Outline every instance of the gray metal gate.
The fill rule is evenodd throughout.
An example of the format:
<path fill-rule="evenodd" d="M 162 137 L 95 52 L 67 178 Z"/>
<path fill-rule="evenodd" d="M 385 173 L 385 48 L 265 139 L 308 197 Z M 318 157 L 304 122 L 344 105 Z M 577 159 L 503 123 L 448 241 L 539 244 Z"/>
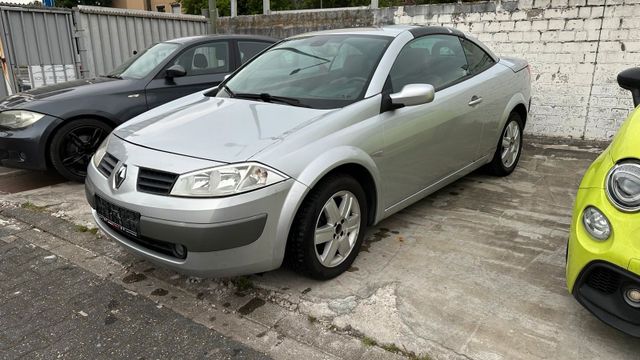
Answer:
<path fill-rule="evenodd" d="M 89 6 L 79 6 L 74 9 L 74 17 L 80 56 L 83 66 L 81 70 L 82 76 L 86 78 L 107 73 L 133 55 L 133 51 L 141 51 L 156 42 L 167 40 L 174 38 L 205 34 L 207 30 L 206 19 L 202 16 L 185 15 Z"/>
<path fill-rule="evenodd" d="M 0 23 L 2 32 L 0 36 L 0 54 L 3 65 L 4 82 L 0 87 L 0 96 L 5 96 L 19 91 L 76 79 L 79 77 L 79 60 L 72 36 L 72 11 L 63 9 L 47 9 L 1 6 L 0 11 Z"/>

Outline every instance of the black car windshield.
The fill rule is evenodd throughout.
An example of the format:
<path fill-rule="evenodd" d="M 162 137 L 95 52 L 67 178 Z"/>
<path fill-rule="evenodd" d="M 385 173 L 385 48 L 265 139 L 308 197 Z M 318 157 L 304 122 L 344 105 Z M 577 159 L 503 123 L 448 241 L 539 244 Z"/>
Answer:
<path fill-rule="evenodd" d="M 181 45 L 174 43 L 158 43 L 138 54 L 132 57 L 116 68 L 106 76 L 136 79 L 141 79 L 147 76 L 162 62 L 175 52 Z"/>
<path fill-rule="evenodd" d="M 319 35 L 283 41 L 251 62 L 225 84 L 225 91 L 219 91 L 217 96 L 228 97 L 248 98 L 267 101 L 287 100 L 289 104 L 315 108 L 326 109 L 343 107 L 362 99 L 371 78 L 391 38 L 382 36 L 358 35 Z"/>

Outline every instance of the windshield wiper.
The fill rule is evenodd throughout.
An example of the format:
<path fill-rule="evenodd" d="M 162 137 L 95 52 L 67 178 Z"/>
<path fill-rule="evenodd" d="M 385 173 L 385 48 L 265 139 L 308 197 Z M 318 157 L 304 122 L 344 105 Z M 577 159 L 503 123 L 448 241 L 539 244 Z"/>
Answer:
<path fill-rule="evenodd" d="M 305 107 L 310 107 L 303 104 L 298 99 L 289 97 L 277 96 L 271 95 L 267 93 L 236 93 L 234 97 L 239 98 L 261 100 L 264 102 L 279 102 L 294 106 Z"/>
<path fill-rule="evenodd" d="M 285 50 L 293 52 L 299 54 L 307 56 L 321 60 L 325 62 L 330 62 L 331 60 L 305 52 L 295 48 L 291 47 L 279 47 L 281 48 L 277 48 L 273 49 L 273 51 L 278 50 Z"/>
<path fill-rule="evenodd" d="M 103 77 L 118 79 L 124 79 L 121 76 L 113 74 L 109 74 L 107 75 L 100 75 Z"/>

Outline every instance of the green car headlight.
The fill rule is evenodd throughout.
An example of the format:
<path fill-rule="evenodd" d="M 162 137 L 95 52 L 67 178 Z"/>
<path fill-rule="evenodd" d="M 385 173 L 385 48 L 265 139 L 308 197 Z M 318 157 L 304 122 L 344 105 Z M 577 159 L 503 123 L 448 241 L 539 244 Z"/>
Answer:
<path fill-rule="evenodd" d="M 19 129 L 27 127 L 33 124 L 45 116 L 44 114 L 23 110 L 9 110 L 0 112 L 0 127 L 3 127 L 13 129 Z"/>
<path fill-rule="evenodd" d="M 608 196 L 613 205 L 622 211 L 631 212 L 640 211 L 640 162 L 631 160 L 621 162 L 615 165 L 610 172 L 607 178 L 607 182 L 606 187 Z"/>
<path fill-rule="evenodd" d="M 185 174 L 180 176 L 174 185 L 171 191 L 171 195 L 177 196 L 196 197 L 219 197 L 233 195 L 265 187 L 286 180 L 287 176 L 262 164 L 252 162 L 228 165 L 201 170 Z"/>
<path fill-rule="evenodd" d="M 598 209 L 592 206 L 588 206 L 584 211 L 582 220 L 585 228 L 590 235 L 597 240 L 602 241 L 606 240 L 610 237 L 611 233 L 611 226 L 606 216 Z"/>

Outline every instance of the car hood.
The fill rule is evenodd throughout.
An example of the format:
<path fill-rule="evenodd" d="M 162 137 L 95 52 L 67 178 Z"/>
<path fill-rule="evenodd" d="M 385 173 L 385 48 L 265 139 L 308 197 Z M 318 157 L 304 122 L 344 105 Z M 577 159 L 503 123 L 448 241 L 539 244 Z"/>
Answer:
<path fill-rule="evenodd" d="M 115 130 L 114 134 L 124 140 L 134 144 L 157 150 L 198 158 L 227 163 L 245 161 L 267 147 L 280 141 L 288 135 L 333 111 L 331 110 L 320 110 L 269 103 L 237 99 L 208 97 L 198 93 L 175 101 L 146 113 L 124 124 Z"/>
<path fill-rule="evenodd" d="M 42 103 L 43 102 L 65 100 L 72 98 L 78 99 L 84 96 L 93 95 L 97 93 L 103 93 L 116 91 L 123 87 L 129 86 L 134 80 L 117 79 L 102 77 L 97 78 L 71 81 L 38 88 L 13 95 L 6 98 L 0 102 L 0 110 L 15 109 L 30 109 L 33 105 Z"/>
<path fill-rule="evenodd" d="M 640 159 L 640 142 L 637 141 L 640 139 L 640 107 L 637 107 L 631 114 L 619 130 L 610 146 L 610 153 L 614 163 L 627 158 L 633 158 Z"/>

